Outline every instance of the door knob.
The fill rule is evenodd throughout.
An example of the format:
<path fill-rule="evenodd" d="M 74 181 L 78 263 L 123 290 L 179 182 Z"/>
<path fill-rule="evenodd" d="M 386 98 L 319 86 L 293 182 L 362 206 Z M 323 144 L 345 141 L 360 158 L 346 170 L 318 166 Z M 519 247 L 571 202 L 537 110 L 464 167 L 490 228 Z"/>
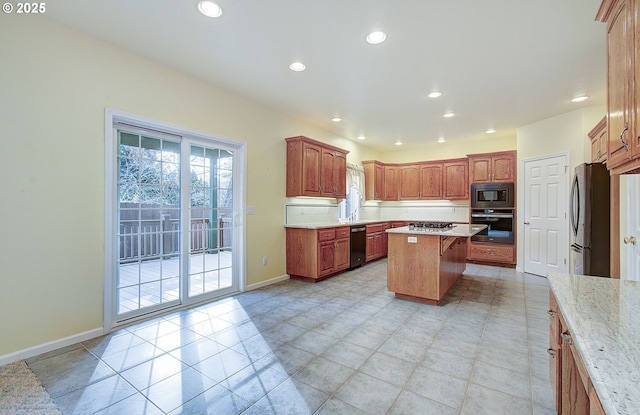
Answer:
<path fill-rule="evenodd" d="M 632 236 L 628 237 L 624 237 L 623 242 L 624 240 L 624 244 L 630 244 L 628 243 L 635 245 L 637 240 L 635 236 Z"/>
<path fill-rule="evenodd" d="M 531 223 L 528 221 L 524 221 L 525 226 L 526 225 L 529 225 Z"/>

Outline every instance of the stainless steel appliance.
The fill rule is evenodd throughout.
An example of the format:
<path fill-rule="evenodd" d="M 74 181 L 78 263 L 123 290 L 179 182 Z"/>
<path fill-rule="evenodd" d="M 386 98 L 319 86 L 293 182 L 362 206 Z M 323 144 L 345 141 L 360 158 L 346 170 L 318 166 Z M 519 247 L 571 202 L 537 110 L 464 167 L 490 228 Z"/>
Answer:
<path fill-rule="evenodd" d="M 574 273 L 578 274 L 610 277 L 610 177 L 605 165 L 597 163 L 592 164 L 586 163 L 576 167 L 571 193 L 570 204 L 570 210 L 571 226 L 574 242 L 571 246 L 573 253 Z"/>
<path fill-rule="evenodd" d="M 363 265 L 366 261 L 366 226 L 362 225 L 355 225 L 351 226 L 350 247 L 350 268 L 354 268 Z"/>
<path fill-rule="evenodd" d="M 471 216 L 471 223 L 476 224 L 487 225 L 486 229 L 470 238 L 474 242 L 509 244 L 514 244 L 514 213 L 513 209 L 472 209 Z"/>
<path fill-rule="evenodd" d="M 471 207 L 474 208 L 493 209 L 506 208 L 513 208 L 515 205 L 514 183 L 492 183 L 488 184 L 471 184 Z"/>

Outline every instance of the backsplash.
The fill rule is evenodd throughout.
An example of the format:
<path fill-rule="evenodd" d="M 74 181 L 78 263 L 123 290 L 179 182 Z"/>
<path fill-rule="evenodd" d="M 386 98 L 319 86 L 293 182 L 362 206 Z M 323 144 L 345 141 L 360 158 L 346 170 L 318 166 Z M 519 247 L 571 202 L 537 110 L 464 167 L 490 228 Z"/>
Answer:
<path fill-rule="evenodd" d="M 422 221 L 444 221 L 465 223 L 469 222 L 469 205 L 439 205 L 437 206 L 365 206 L 361 207 L 361 219 L 366 220 L 399 220 Z"/>
<path fill-rule="evenodd" d="M 469 205 L 452 204 L 424 205 L 395 205 L 385 206 L 373 205 L 369 206 L 365 205 L 360 207 L 360 220 L 399 220 L 422 221 L 445 221 L 465 223 L 469 222 Z M 339 219 L 339 206 L 335 204 L 311 204 L 307 205 L 297 204 L 285 204 L 285 224 L 289 225 L 308 224 L 328 224 L 337 223 Z"/>
<path fill-rule="evenodd" d="M 306 205 L 294 204 L 296 205 L 287 204 L 285 207 L 285 224 L 289 225 L 310 224 L 337 223 L 339 219 L 339 207 L 337 204 L 315 205 Z"/>

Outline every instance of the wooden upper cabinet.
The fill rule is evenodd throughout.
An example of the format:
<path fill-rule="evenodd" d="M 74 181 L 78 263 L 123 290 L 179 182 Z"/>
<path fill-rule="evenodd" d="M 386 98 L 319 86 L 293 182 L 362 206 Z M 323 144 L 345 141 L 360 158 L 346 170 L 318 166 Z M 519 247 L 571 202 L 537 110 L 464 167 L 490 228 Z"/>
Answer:
<path fill-rule="evenodd" d="M 469 165 L 468 158 L 452 160 L 443 163 L 443 193 L 444 199 L 453 200 L 469 199 L 469 177 L 468 173 Z"/>
<path fill-rule="evenodd" d="M 608 94 L 608 118 L 607 123 L 609 132 L 608 139 L 608 167 L 615 167 L 631 160 L 631 152 L 624 147 L 623 140 L 628 144 L 635 130 L 631 124 L 632 99 L 631 82 L 633 78 L 633 46 L 632 42 L 633 36 L 633 19 L 630 1 L 617 1 L 613 7 L 607 23 Z"/>
<path fill-rule="evenodd" d="M 389 201 L 393 201 L 398 200 L 398 182 L 399 168 L 396 166 L 383 166 L 382 195 L 382 200 Z"/>
<path fill-rule="evenodd" d="M 347 151 L 301 136 L 287 138 L 286 191 L 286 197 L 307 196 L 342 198 L 346 197 L 346 157 Z"/>
<path fill-rule="evenodd" d="M 468 155 L 469 159 L 469 179 L 470 183 L 488 183 L 515 182 L 516 172 L 516 151 L 506 151 L 502 152 L 479 154 L 474 154 Z"/>
<path fill-rule="evenodd" d="M 337 151 L 332 149 L 322 148 L 321 158 L 322 156 L 321 172 L 320 195 L 325 197 L 346 198 L 346 153 Z M 340 179 L 344 176 L 344 180 Z"/>
<path fill-rule="evenodd" d="M 611 174 L 636 173 L 640 172 L 640 83 L 636 81 L 640 76 L 640 5 L 639 1 L 623 0 L 603 0 L 596 16 L 596 20 L 606 22 L 607 54 L 608 73 L 607 78 L 607 167 L 611 170 Z"/>
<path fill-rule="evenodd" d="M 443 177 L 442 173 L 443 167 L 442 163 L 435 163 L 431 164 L 425 164 L 420 166 L 420 172 L 421 184 L 420 189 L 421 199 L 428 199 L 439 200 L 443 199 Z"/>
<path fill-rule="evenodd" d="M 468 162 L 467 158 L 449 160 L 429 161 L 401 164 L 387 164 L 377 161 L 363 161 L 365 176 L 365 199 L 370 200 L 383 200 L 387 201 L 402 200 L 432 200 L 455 199 L 468 199 L 469 195 L 468 182 Z M 449 181 L 445 181 L 445 165 L 450 175 Z M 455 175 L 464 175 L 459 178 Z"/>
<path fill-rule="evenodd" d="M 365 200 L 382 200 L 383 194 L 384 172 L 384 165 L 377 161 L 362 161 L 365 178 Z"/>
<path fill-rule="evenodd" d="M 334 184 L 335 188 L 333 197 L 340 198 L 346 198 L 347 190 L 346 178 L 347 170 L 346 152 L 341 152 L 335 151 L 334 168 Z"/>
<path fill-rule="evenodd" d="M 404 165 L 400 167 L 400 200 L 439 200 L 443 198 L 442 163 L 423 163 L 412 165 Z"/>
<path fill-rule="evenodd" d="M 601 163 L 607 161 L 607 137 L 606 116 L 587 134 L 590 138 L 591 142 L 591 162 L 596 163 Z"/>
<path fill-rule="evenodd" d="M 420 166 L 416 164 L 417 165 L 404 165 L 400 167 L 400 181 L 399 185 L 400 189 L 399 200 L 416 200 L 420 199 Z"/>

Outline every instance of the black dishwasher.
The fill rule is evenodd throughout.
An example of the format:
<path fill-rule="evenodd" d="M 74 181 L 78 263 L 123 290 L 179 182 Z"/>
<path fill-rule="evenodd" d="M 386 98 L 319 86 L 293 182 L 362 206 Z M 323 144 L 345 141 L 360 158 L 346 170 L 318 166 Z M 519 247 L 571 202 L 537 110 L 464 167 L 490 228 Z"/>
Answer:
<path fill-rule="evenodd" d="M 360 225 L 351 226 L 350 247 L 350 269 L 360 266 L 364 264 L 366 260 L 366 226 Z"/>

